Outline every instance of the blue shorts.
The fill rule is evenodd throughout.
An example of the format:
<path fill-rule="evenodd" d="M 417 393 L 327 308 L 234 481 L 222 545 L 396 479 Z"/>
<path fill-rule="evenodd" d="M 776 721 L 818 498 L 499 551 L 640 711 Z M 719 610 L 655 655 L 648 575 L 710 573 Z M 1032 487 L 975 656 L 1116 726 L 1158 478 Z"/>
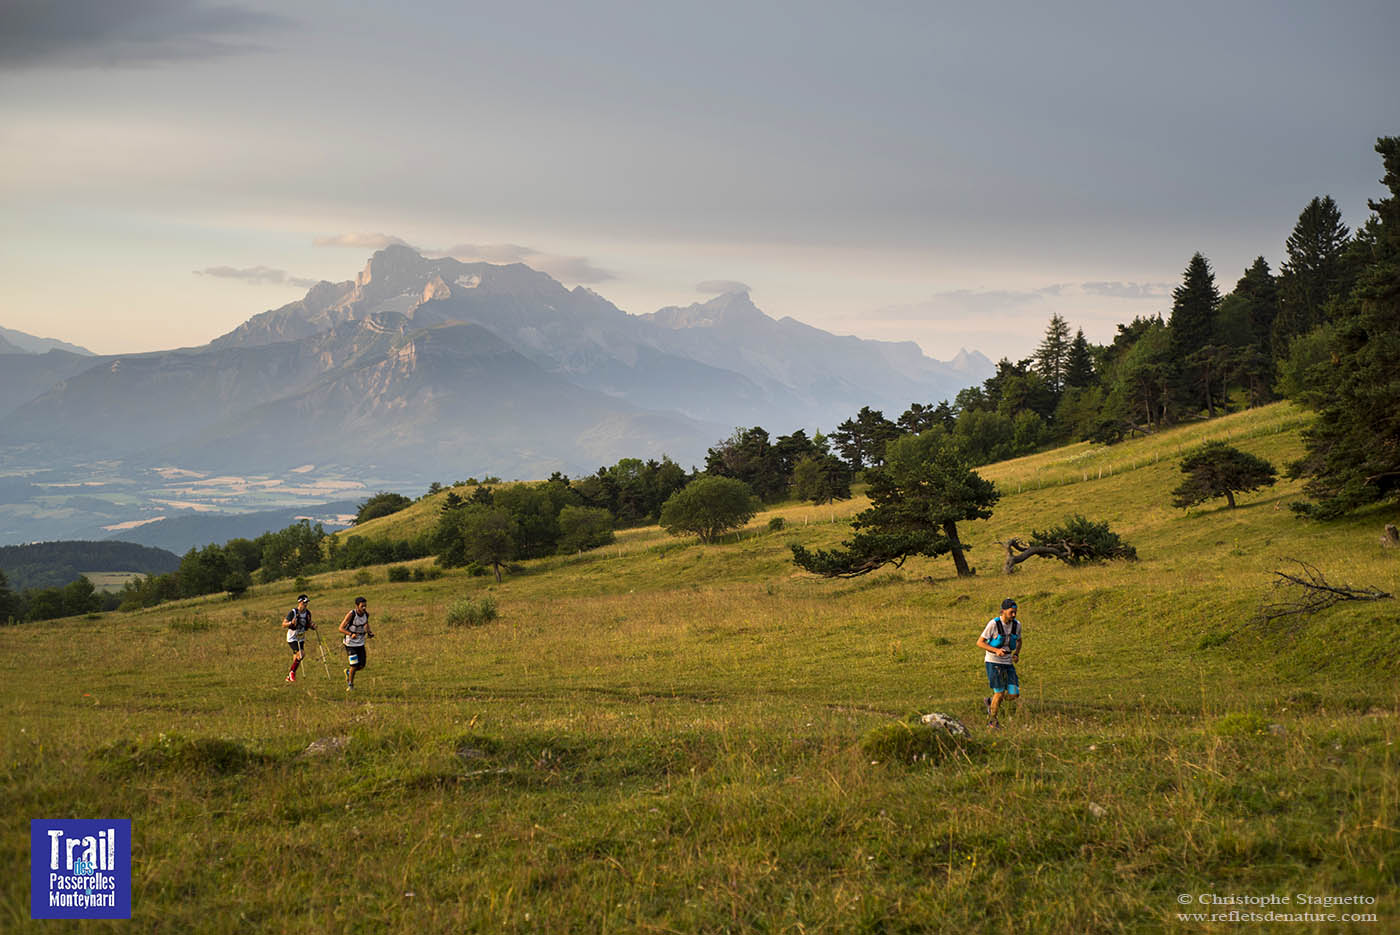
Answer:
<path fill-rule="evenodd" d="M 1014 665 L 986 662 L 985 666 L 990 687 L 994 694 L 1005 692 L 1014 696 L 1019 694 L 1019 681 Z"/>

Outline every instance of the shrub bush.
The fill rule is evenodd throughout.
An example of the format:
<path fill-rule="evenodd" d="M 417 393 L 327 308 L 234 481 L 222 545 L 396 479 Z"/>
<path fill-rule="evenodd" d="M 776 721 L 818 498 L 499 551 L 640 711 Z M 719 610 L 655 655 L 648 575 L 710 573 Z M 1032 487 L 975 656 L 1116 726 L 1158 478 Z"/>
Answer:
<path fill-rule="evenodd" d="M 896 721 L 878 726 L 866 733 L 861 740 L 861 749 L 869 761 L 883 763 L 900 763 L 908 765 L 923 762 L 937 763 L 965 747 L 967 742 L 956 739 L 945 730 L 918 722 L 913 723 Z"/>
<path fill-rule="evenodd" d="M 446 622 L 450 626 L 480 626 L 497 619 L 498 611 L 494 598 L 488 595 L 476 600 L 469 598 L 459 598 L 448 606 Z"/>
<path fill-rule="evenodd" d="M 408 566 L 392 566 L 388 568 L 387 573 L 388 581 L 393 582 L 406 582 L 410 580 L 413 575 Z"/>

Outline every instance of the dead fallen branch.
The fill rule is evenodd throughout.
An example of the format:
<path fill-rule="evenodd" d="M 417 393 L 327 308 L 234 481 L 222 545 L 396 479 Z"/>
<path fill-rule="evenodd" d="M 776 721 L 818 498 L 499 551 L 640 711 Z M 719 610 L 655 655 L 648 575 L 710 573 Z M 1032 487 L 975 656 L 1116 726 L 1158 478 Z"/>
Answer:
<path fill-rule="evenodd" d="M 1392 594 L 1373 587 L 1356 587 L 1328 582 L 1321 571 L 1309 563 L 1295 559 L 1291 559 L 1300 569 L 1295 573 L 1275 570 L 1274 593 L 1283 592 L 1284 599 L 1262 606 L 1260 617 L 1265 622 L 1289 616 L 1312 614 L 1343 601 L 1375 601 L 1393 598 Z"/>

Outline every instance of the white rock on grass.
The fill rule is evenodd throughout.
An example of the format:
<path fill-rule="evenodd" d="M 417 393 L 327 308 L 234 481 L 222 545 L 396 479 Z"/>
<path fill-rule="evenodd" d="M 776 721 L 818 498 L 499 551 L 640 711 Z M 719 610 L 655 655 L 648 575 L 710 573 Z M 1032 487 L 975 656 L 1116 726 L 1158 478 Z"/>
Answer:
<path fill-rule="evenodd" d="M 935 712 L 921 716 L 922 723 L 932 726 L 941 728 L 951 735 L 962 737 L 970 737 L 970 732 L 966 726 L 956 718 L 946 714 Z"/>
<path fill-rule="evenodd" d="M 312 742 L 302 753 L 301 757 L 311 757 L 328 755 L 342 751 L 348 744 L 349 736 L 322 737 Z"/>

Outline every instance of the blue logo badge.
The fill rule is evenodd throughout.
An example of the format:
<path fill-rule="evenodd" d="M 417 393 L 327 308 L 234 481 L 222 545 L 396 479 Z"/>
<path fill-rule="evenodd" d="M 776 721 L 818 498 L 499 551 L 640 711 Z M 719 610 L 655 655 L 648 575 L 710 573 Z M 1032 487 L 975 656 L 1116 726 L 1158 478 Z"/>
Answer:
<path fill-rule="evenodd" d="M 131 919 L 131 821 L 127 819 L 33 819 L 31 823 L 31 919 Z"/>

